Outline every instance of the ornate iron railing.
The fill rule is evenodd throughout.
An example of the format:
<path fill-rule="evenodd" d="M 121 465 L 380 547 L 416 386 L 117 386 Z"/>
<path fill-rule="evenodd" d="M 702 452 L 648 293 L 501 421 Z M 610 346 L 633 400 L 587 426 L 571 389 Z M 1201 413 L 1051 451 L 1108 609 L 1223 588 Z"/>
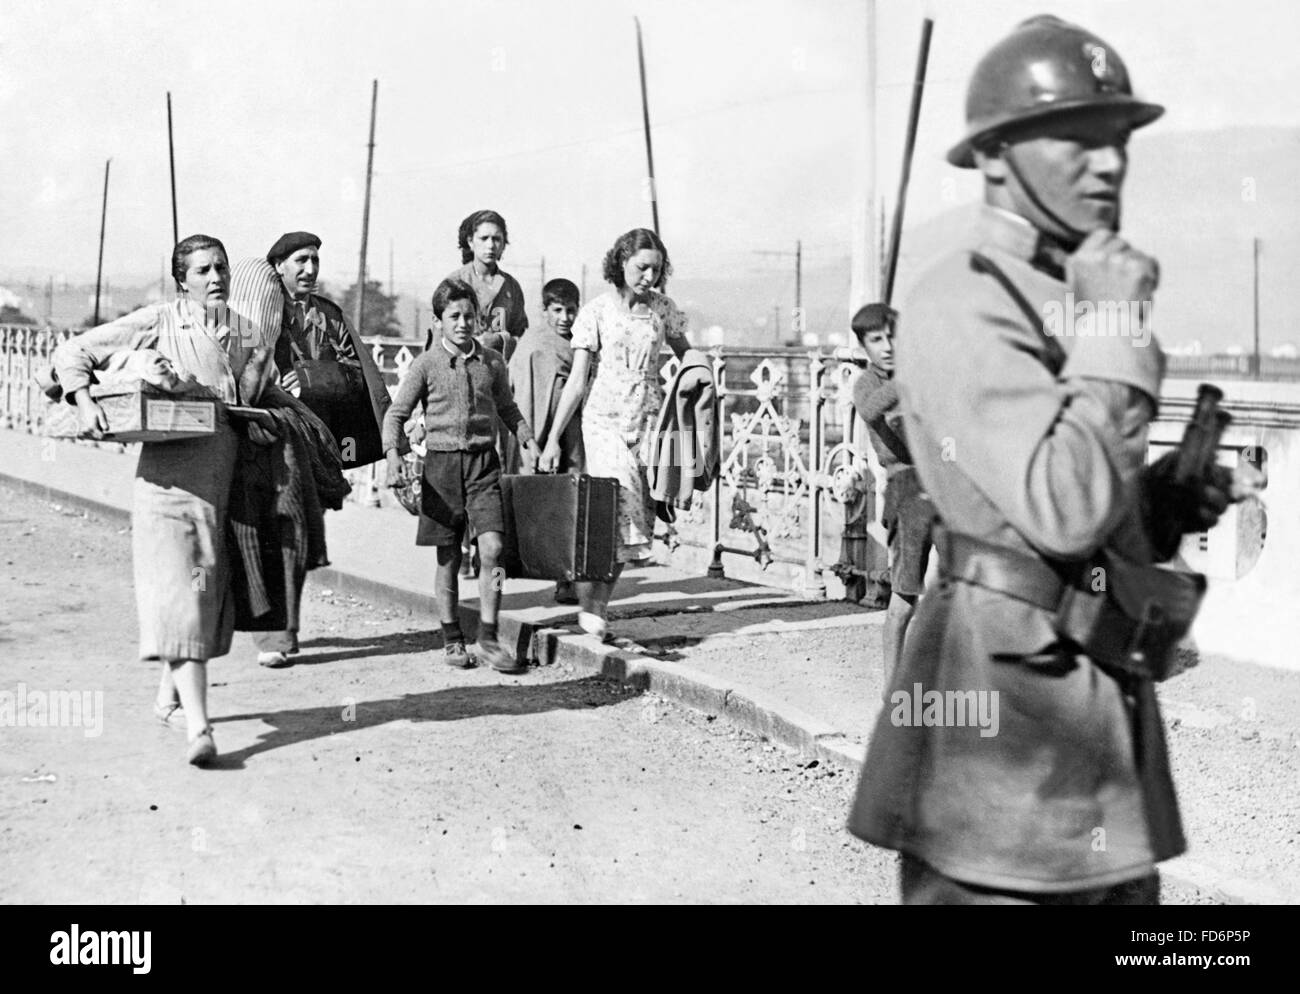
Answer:
<path fill-rule="evenodd" d="M 851 384 L 859 369 L 843 350 L 713 348 L 707 351 L 718 387 L 722 441 L 718 479 L 658 537 L 667 545 L 673 558 L 720 576 L 730 571 L 794 589 L 813 599 L 839 594 L 843 584 L 857 582 L 859 595 L 882 577 L 888 561 L 880 518 L 885 474 L 851 405 Z M 49 364 L 54 347 L 74 334 L 70 330 L 0 325 L 0 425 L 39 433 L 48 402 L 33 379 L 39 368 Z M 375 360 L 392 390 L 421 350 L 423 342 L 367 338 Z M 379 507 L 384 473 L 383 463 L 351 472 L 355 501 Z M 1172 397 L 1162 405 L 1162 420 L 1185 419 L 1180 400 Z M 840 542 L 852 517 L 857 555 L 841 555 Z M 677 372 L 678 361 L 665 353 L 659 373 L 666 387 Z M 1288 425 L 1295 425 L 1294 404 L 1288 406 Z"/>
<path fill-rule="evenodd" d="M 697 549 L 713 576 L 723 575 L 732 556 L 752 561 L 770 583 L 799 589 L 811 597 L 826 597 L 826 551 L 840 538 L 845 500 L 868 501 L 875 567 L 884 568 L 884 536 L 879 524 L 879 502 L 873 498 L 885 476 L 850 408 L 848 384 L 857 367 L 831 353 L 796 349 L 714 349 L 708 351 L 718 385 L 723 439 L 720 473 L 715 483 L 660 538 L 675 552 Z M 50 360 L 55 347 L 73 335 L 72 330 L 0 325 L 0 424 L 39 434 L 48 402 L 33 378 Z M 421 349 L 421 343 L 371 338 L 372 355 L 393 390 Z M 378 507 L 383 480 L 383 465 L 351 472 L 355 501 Z M 677 360 L 666 355 L 659 374 L 667 384 L 676 373 Z"/>

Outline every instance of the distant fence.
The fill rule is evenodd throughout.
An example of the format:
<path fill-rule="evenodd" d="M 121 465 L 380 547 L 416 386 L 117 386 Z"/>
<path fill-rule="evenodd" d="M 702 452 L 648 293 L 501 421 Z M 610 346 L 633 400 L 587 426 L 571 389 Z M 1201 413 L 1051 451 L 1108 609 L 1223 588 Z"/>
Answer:
<path fill-rule="evenodd" d="M 1200 377 L 1205 378 L 1254 380 L 1278 382 L 1300 382 L 1300 358 L 1287 358 L 1262 355 L 1258 358 L 1258 370 L 1254 355 L 1210 355 L 1206 356 L 1168 356 L 1166 373 L 1169 377 L 1186 378 Z"/>

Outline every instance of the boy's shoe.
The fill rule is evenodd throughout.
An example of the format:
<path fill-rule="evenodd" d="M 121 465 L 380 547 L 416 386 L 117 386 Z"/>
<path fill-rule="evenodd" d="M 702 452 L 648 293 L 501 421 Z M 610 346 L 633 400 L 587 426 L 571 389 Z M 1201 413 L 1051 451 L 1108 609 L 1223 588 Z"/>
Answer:
<path fill-rule="evenodd" d="M 510 653 L 495 640 L 487 640 L 480 638 L 475 644 L 472 651 L 473 656 L 480 662 L 488 665 L 499 672 L 508 673 L 518 673 L 525 672 L 527 667 L 518 663 Z"/>
<path fill-rule="evenodd" d="M 473 661 L 470 657 L 463 642 L 451 642 L 444 647 L 444 662 L 451 667 L 461 669 L 471 668 Z"/>
<path fill-rule="evenodd" d="M 586 634 L 594 636 L 603 643 L 607 644 L 614 641 L 614 637 L 609 630 L 607 620 L 600 615 L 580 610 L 577 617 L 579 627 Z"/>

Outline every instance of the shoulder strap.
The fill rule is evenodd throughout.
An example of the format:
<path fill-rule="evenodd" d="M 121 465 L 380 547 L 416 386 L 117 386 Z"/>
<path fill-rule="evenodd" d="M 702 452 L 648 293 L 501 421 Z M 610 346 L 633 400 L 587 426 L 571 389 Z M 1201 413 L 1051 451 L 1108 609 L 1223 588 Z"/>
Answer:
<path fill-rule="evenodd" d="M 1034 308 L 1003 270 L 990 258 L 978 251 L 972 250 L 970 254 L 972 267 L 976 271 L 993 277 L 1010 297 L 1045 344 L 1052 358 L 1054 366 L 1053 372 L 1059 372 L 1066 359 L 1066 355 L 1060 343 L 1046 333 L 1042 316 Z"/>

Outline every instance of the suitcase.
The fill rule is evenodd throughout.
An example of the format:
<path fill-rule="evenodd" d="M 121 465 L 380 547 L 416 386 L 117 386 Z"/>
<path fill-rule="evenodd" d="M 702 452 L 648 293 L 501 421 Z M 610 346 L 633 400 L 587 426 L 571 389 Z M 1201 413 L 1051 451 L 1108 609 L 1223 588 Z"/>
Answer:
<path fill-rule="evenodd" d="M 532 579 L 593 581 L 612 579 L 617 557 L 617 507 L 619 487 L 616 479 L 570 474 L 566 475 L 502 475 L 501 482 L 505 522 L 504 561 L 507 576 Z"/>

